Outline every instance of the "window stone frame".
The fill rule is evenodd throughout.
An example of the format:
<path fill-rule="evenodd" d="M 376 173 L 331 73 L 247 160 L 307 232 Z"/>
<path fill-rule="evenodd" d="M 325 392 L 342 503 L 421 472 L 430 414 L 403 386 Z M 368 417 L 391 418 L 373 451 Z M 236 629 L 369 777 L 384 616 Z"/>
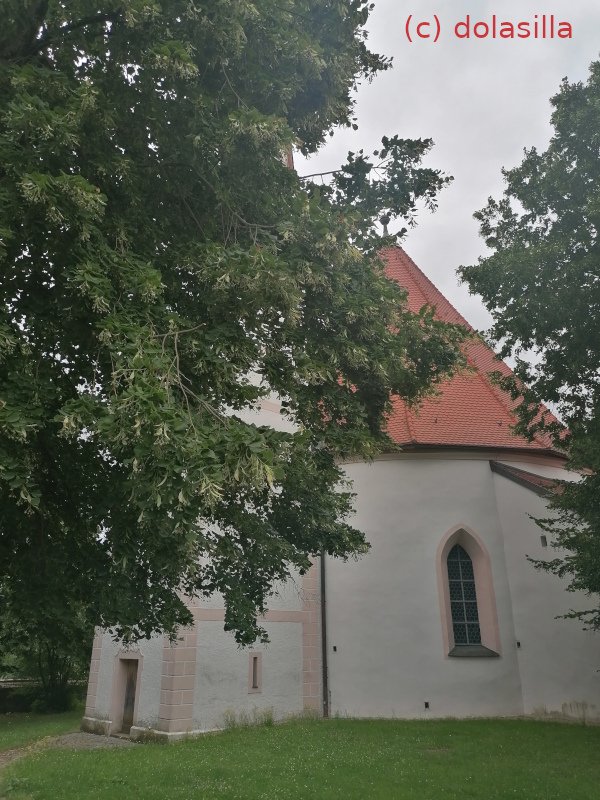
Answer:
<path fill-rule="evenodd" d="M 460 524 L 451 528 L 442 538 L 438 546 L 436 556 L 436 566 L 442 628 L 443 649 L 445 657 L 459 658 L 496 657 L 501 656 L 500 638 L 490 556 L 481 538 L 466 525 Z M 481 638 L 481 644 L 465 645 L 456 645 L 454 638 L 447 564 L 448 555 L 455 544 L 460 544 L 469 556 L 473 564 Z"/>

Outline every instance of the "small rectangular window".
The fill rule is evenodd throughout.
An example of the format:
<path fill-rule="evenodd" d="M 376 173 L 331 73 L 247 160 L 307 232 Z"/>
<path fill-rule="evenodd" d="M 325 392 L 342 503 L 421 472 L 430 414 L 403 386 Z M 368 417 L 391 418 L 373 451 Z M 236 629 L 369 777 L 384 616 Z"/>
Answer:
<path fill-rule="evenodd" d="M 540 537 L 541 542 L 541 546 L 545 548 L 546 546 L 547 548 L 547 539 L 546 535 L 542 534 Z"/>
<path fill-rule="evenodd" d="M 262 653 L 251 652 L 249 655 L 248 691 L 250 693 L 258 693 L 262 691 Z"/>

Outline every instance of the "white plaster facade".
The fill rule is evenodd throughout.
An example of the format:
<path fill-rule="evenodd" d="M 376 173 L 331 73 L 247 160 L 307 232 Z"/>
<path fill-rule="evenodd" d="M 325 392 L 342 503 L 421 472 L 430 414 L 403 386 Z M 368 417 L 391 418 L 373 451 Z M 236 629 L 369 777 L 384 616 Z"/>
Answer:
<path fill-rule="evenodd" d="M 121 730 L 124 693 L 122 660 L 139 659 L 132 736 L 142 736 L 149 731 L 168 738 L 221 728 L 234 719 L 252 721 L 267 713 L 277 719 L 304 712 L 322 713 L 324 699 L 330 713 L 355 717 L 404 717 L 558 715 L 581 719 L 600 719 L 600 636 L 582 630 L 579 623 L 555 617 L 590 603 L 587 597 L 569 594 L 558 578 L 535 570 L 526 557 L 553 557 L 552 549 L 542 547 L 541 531 L 530 517 L 545 515 L 545 498 L 489 468 L 492 460 L 548 477 L 572 479 L 556 458 L 533 454 L 523 456 L 484 450 L 477 452 L 434 452 L 391 455 L 370 463 L 350 463 L 345 468 L 356 492 L 354 525 L 365 531 L 372 550 L 358 561 L 325 560 L 327 694 L 324 698 L 319 564 L 306 576 L 282 587 L 272 599 L 265 623 L 271 642 L 242 650 L 223 629 L 224 607 L 217 597 L 194 604 L 195 626 L 175 648 L 159 637 L 125 651 L 99 630 L 94 649 L 85 722 L 86 728 L 106 733 Z M 488 557 L 492 612 L 497 622 L 495 657 L 453 658 L 445 626 L 441 552 L 445 537 L 475 537 Z M 259 656 L 259 686 L 252 687 L 252 657 Z M 484 593 L 478 585 L 480 612 Z"/>
<path fill-rule="evenodd" d="M 551 548 L 542 548 L 539 528 L 528 515 L 545 516 L 545 502 L 536 493 L 490 470 L 490 458 L 548 477 L 573 478 L 547 458 L 530 455 L 524 457 L 484 451 L 475 454 L 455 452 L 397 455 L 368 464 L 351 464 L 346 467 L 357 495 L 355 525 L 365 531 L 372 550 L 358 562 L 326 561 L 328 658 L 330 713 L 361 717 L 495 716 L 530 714 L 559 714 L 580 718 L 600 718 L 600 636 L 581 630 L 580 623 L 554 618 L 573 607 L 586 608 L 590 598 L 566 593 L 564 583 L 555 577 L 535 570 L 526 557 L 552 557 Z M 479 537 L 489 556 L 499 635 L 498 657 L 452 658 L 444 638 L 439 556 L 443 536 L 462 529 Z"/>
<path fill-rule="evenodd" d="M 195 622 L 193 627 L 181 631 L 180 640 L 173 645 L 164 637 L 142 640 L 132 648 L 124 648 L 107 633 L 98 628 L 95 638 L 83 727 L 93 732 L 111 734 L 125 730 L 133 738 L 158 737 L 170 740 L 225 727 L 229 724 L 259 721 L 267 716 L 276 720 L 308 711 L 319 714 L 322 704 L 318 569 L 315 565 L 306 575 L 283 584 L 270 599 L 269 610 L 262 621 L 271 641 L 248 648 L 238 648 L 232 634 L 224 631 L 224 605 L 218 596 L 194 602 L 191 606 Z M 126 690 L 126 662 L 137 660 L 135 693 L 132 726 L 123 727 Z"/>

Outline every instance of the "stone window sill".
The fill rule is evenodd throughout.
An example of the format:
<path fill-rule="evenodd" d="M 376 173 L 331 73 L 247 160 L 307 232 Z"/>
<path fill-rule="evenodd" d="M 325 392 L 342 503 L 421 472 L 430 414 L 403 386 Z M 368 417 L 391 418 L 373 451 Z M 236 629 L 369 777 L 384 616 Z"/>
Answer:
<path fill-rule="evenodd" d="M 453 647 L 448 654 L 449 657 L 466 658 L 499 657 L 498 653 L 482 645 L 459 645 Z"/>

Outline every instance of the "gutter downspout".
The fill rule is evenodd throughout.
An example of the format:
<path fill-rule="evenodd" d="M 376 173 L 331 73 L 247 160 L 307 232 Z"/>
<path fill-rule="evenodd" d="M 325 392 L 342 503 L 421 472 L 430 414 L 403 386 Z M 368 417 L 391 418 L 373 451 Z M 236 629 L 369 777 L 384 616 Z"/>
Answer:
<path fill-rule="evenodd" d="M 321 612 L 321 639 L 322 661 L 322 710 L 324 719 L 329 717 L 329 688 L 328 684 L 327 635 L 326 600 L 325 560 L 325 551 L 322 549 L 320 557 L 320 590 Z"/>

